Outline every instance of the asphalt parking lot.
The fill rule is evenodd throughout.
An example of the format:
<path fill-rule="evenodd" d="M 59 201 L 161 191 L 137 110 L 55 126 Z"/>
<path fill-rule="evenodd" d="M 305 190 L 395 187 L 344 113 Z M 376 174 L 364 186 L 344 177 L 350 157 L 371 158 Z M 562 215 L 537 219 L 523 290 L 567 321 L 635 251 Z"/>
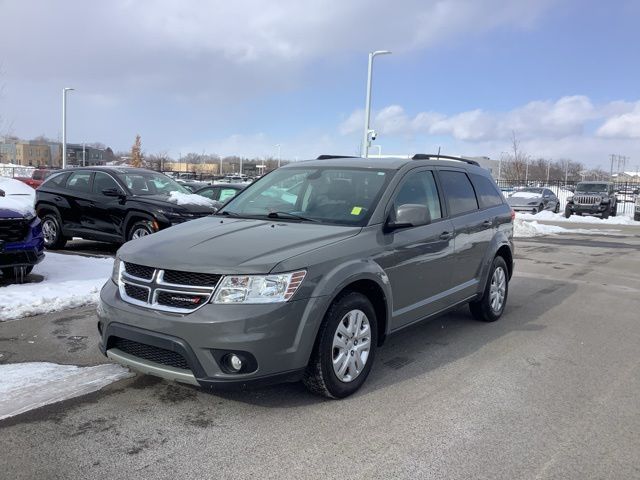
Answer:
<path fill-rule="evenodd" d="M 617 227 L 618 234 L 557 236 L 518 240 L 516 266 L 505 317 L 492 325 L 474 322 L 465 307 L 440 318 L 410 328 L 390 338 L 378 354 L 371 376 L 361 391 L 344 401 L 329 401 L 309 395 L 300 384 L 288 384 L 247 392 L 213 393 L 144 376 L 124 380 L 89 395 L 45 407 L 0 422 L 1 479 L 136 478 L 442 478 L 531 479 L 640 478 L 640 274 L 640 227 Z M 87 366 L 106 362 L 98 353 L 93 308 L 83 308 L 0 324 L 0 362 L 49 361 Z"/>

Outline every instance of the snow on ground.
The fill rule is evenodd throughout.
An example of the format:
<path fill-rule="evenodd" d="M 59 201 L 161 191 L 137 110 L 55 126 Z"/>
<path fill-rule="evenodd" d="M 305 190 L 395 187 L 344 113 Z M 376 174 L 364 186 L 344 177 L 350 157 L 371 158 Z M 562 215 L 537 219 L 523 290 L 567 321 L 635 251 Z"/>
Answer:
<path fill-rule="evenodd" d="M 614 217 L 610 217 L 606 219 L 594 216 L 583 215 L 583 216 L 574 215 L 565 219 L 564 214 L 560 213 L 557 214 L 546 210 L 533 215 L 528 213 L 517 213 L 515 217 L 528 221 L 545 221 L 594 224 L 606 226 L 609 225 L 636 225 L 640 226 L 640 222 L 634 221 L 628 213 Z"/>
<path fill-rule="evenodd" d="M 200 195 L 194 194 L 188 194 L 176 191 L 171 191 L 168 200 L 173 203 L 175 203 L 178 205 L 198 205 L 202 206 L 213 207 L 216 205 L 214 201 Z"/>
<path fill-rule="evenodd" d="M 113 265 L 113 258 L 96 258 L 47 252 L 44 260 L 34 268 L 33 273 L 44 276 L 44 280 L 38 283 L 11 284 L 5 287 L 0 287 L 0 321 L 4 321 L 18 318 L 61 310 L 97 302 L 100 289 L 110 277 Z"/>
<path fill-rule="evenodd" d="M 80 367 L 72 365 L 61 365 L 44 362 L 32 362 L 0 365 L 0 420 L 49 404 L 57 402 L 96 391 L 111 383 L 133 375 L 124 367 L 114 364 L 107 364 L 90 367 Z"/>

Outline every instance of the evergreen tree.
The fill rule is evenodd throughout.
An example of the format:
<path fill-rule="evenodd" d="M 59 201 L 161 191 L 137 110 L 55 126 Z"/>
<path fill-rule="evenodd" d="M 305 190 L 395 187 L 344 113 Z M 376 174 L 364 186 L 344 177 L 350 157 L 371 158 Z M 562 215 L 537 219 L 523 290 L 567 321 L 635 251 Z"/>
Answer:
<path fill-rule="evenodd" d="M 141 146 L 141 136 L 138 134 L 132 147 L 131 152 L 131 166 L 139 168 L 143 166 L 143 160 Z"/>

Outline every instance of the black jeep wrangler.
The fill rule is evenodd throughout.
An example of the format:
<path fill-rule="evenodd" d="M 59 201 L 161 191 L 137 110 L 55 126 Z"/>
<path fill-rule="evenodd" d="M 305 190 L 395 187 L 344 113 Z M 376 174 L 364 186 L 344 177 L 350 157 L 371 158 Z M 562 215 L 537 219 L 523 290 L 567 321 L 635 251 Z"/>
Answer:
<path fill-rule="evenodd" d="M 614 186 L 611 182 L 593 181 L 578 183 L 573 196 L 568 198 L 567 205 L 565 209 L 565 217 L 568 218 L 574 213 L 579 215 L 586 214 L 599 215 L 604 219 L 617 214 L 617 200 L 614 190 Z"/>

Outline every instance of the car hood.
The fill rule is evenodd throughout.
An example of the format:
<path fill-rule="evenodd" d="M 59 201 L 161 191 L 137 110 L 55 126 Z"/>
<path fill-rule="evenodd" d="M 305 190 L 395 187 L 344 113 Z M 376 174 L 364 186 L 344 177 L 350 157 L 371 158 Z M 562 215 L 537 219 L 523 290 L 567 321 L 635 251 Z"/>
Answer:
<path fill-rule="evenodd" d="M 231 219 L 219 217 L 206 217 L 166 229 L 149 236 L 128 242 L 119 251 L 120 258 L 125 261 L 159 268 L 223 274 L 242 273 L 269 273 L 280 261 L 320 248 L 356 235 L 361 231 L 361 227 L 332 226 L 301 222 L 289 222 L 248 219 Z"/>
<path fill-rule="evenodd" d="M 154 205 L 160 207 L 169 208 L 180 211 L 180 210 L 195 213 L 214 213 L 221 204 L 218 202 L 212 201 L 210 206 L 195 204 L 183 203 L 179 204 L 169 200 L 169 196 L 156 194 L 157 195 L 136 195 L 129 198 L 136 201 L 136 202 Z M 205 198 L 198 196 L 199 200 Z"/>
<path fill-rule="evenodd" d="M 507 197 L 507 203 L 511 206 L 528 206 L 530 202 L 534 202 L 538 203 L 542 200 L 542 196 L 538 196 L 526 197 Z"/>

